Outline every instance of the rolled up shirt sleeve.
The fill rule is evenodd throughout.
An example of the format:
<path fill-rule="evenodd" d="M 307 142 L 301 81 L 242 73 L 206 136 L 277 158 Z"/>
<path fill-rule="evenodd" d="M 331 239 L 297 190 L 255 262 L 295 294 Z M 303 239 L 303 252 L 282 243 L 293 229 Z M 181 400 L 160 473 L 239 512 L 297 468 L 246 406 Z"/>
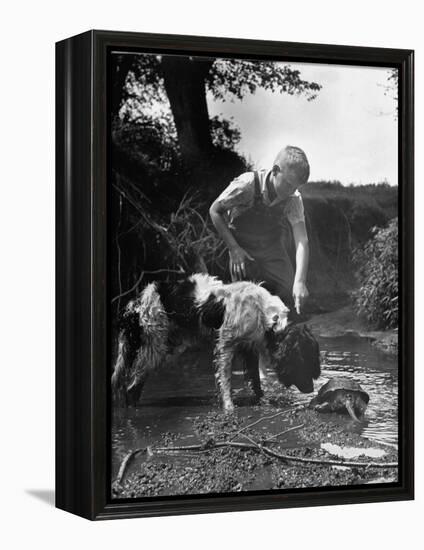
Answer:
<path fill-rule="evenodd" d="M 254 192 L 254 187 L 253 182 L 254 176 L 252 172 L 247 172 L 234 179 L 222 193 L 218 197 L 215 202 L 219 203 L 225 210 L 230 211 L 235 208 L 246 207 L 250 206 L 252 204 Z"/>
<path fill-rule="evenodd" d="M 292 226 L 297 223 L 305 221 L 304 207 L 302 197 L 297 190 L 290 198 L 288 202 L 286 210 L 286 214 L 287 218 Z"/>

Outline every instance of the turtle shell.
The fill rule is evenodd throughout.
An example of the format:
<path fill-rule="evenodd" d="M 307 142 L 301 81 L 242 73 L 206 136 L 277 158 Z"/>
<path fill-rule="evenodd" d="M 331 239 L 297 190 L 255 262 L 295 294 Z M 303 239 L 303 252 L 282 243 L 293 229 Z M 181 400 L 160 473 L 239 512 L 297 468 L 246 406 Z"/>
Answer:
<path fill-rule="evenodd" d="M 317 402 L 320 403 L 327 401 L 330 397 L 330 394 L 335 391 L 340 390 L 359 393 L 364 402 L 368 404 L 369 400 L 369 396 L 356 381 L 348 378 L 336 377 L 331 379 L 325 384 L 321 387 L 317 395 Z"/>

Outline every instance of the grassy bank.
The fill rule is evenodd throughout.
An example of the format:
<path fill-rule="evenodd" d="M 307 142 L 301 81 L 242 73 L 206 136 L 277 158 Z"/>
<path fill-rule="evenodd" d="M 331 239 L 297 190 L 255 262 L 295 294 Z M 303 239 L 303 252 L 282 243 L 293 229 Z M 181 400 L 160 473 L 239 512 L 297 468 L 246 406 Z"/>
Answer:
<path fill-rule="evenodd" d="M 343 186 L 338 182 L 319 182 L 310 182 L 302 191 L 311 248 L 311 257 L 309 275 L 309 284 L 312 296 L 310 307 L 315 311 L 329 311 L 347 302 L 349 294 L 358 284 L 354 274 L 358 267 L 353 264 L 354 251 L 362 247 L 371 236 L 373 227 L 385 227 L 389 221 L 397 215 L 398 189 L 385 184 L 376 184 L 356 186 Z"/>

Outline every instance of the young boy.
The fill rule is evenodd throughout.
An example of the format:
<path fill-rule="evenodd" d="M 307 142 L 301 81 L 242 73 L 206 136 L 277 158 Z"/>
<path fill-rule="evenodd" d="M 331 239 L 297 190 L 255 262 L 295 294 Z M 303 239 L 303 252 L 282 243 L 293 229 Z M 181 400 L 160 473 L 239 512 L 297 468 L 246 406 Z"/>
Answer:
<path fill-rule="evenodd" d="M 287 146 L 278 153 L 271 170 L 245 173 L 232 181 L 210 207 L 210 216 L 218 232 L 228 246 L 230 257 L 230 270 L 233 281 L 245 279 L 264 282 L 267 289 L 279 296 L 290 308 L 294 307 L 297 313 L 301 314 L 301 308 L 308 295 L 306 284 L 309 254 L 309 249 L 302 198 L 297 189 L 308 181 L 310 169 L 306 155 L 299 147 Z M 296 250 L 296 265 L 294 269 L 290 260 L 284 235 L 288 222 L 291 226 Z"/>

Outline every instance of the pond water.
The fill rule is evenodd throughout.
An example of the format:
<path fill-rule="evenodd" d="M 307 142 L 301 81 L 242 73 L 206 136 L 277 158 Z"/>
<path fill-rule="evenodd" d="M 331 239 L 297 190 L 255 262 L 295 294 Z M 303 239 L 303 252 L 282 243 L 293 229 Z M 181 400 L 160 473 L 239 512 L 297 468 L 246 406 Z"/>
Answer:
<path fill-rule="evenodd" d="M 359 425 L 352 423 L 351 427 L 369 439 L 391 444 L 397 444 L 398 440 L 398 358 L 381 351 L 366 338 L 361 338 L 355 335 L 350 335 L 336 338 L 320 338 L 322 376 L 316 381 L 315 387 L 317 391 L 328 379 L 338 376 L 355 379 L 369 395 L 370 399 L 363 424 Z M 302 403 L 309 401 L 309 396 L 297 392 L 297 402 Z"/>
<path fill-rule="evenodd" d="M 184 445 L 193 443 L 192 422 L 194 417 L 206 414 L 218 407 L 216 398 L 211 351 L 200 347 L 196 350 L 189 350 L 180 357 L 177 364 L 166 364 L 151 375 L 146 383 L 139 406 L 135 408 L 114 408 L 112 423 L 112 476 L 116 475 L 120 462 L 129 450 L 154 444 L 166 431 L 185 435 Z M 380 351 L 366 339 L 353 335 L 334 338 L 320 338 L 322 375 L 315 383 L 315 392 L 329 379 L 335 376 L 352 377 L 371 395 L 364 422 L 359 425 L 343 415 L 322 415 L 343 424 L 346 430 L 357 432 L 370 440 L 391 445 L 398 443 L 398 363 L 397 358 Z M 260 407 L 252 407 L 244 397 L 243 373 L 236 370 L 233 374 L 233 384 L 237 414 L 250 419 L 261 416 Z M 314 394 L 302 394 L 293 387 L 286 390 L 288 406 L 308 403 Z M 287 446 L 296 445 L 296 432 L 287 439 Z M 263 429 L 273 429 L 270 421 Z"/>

